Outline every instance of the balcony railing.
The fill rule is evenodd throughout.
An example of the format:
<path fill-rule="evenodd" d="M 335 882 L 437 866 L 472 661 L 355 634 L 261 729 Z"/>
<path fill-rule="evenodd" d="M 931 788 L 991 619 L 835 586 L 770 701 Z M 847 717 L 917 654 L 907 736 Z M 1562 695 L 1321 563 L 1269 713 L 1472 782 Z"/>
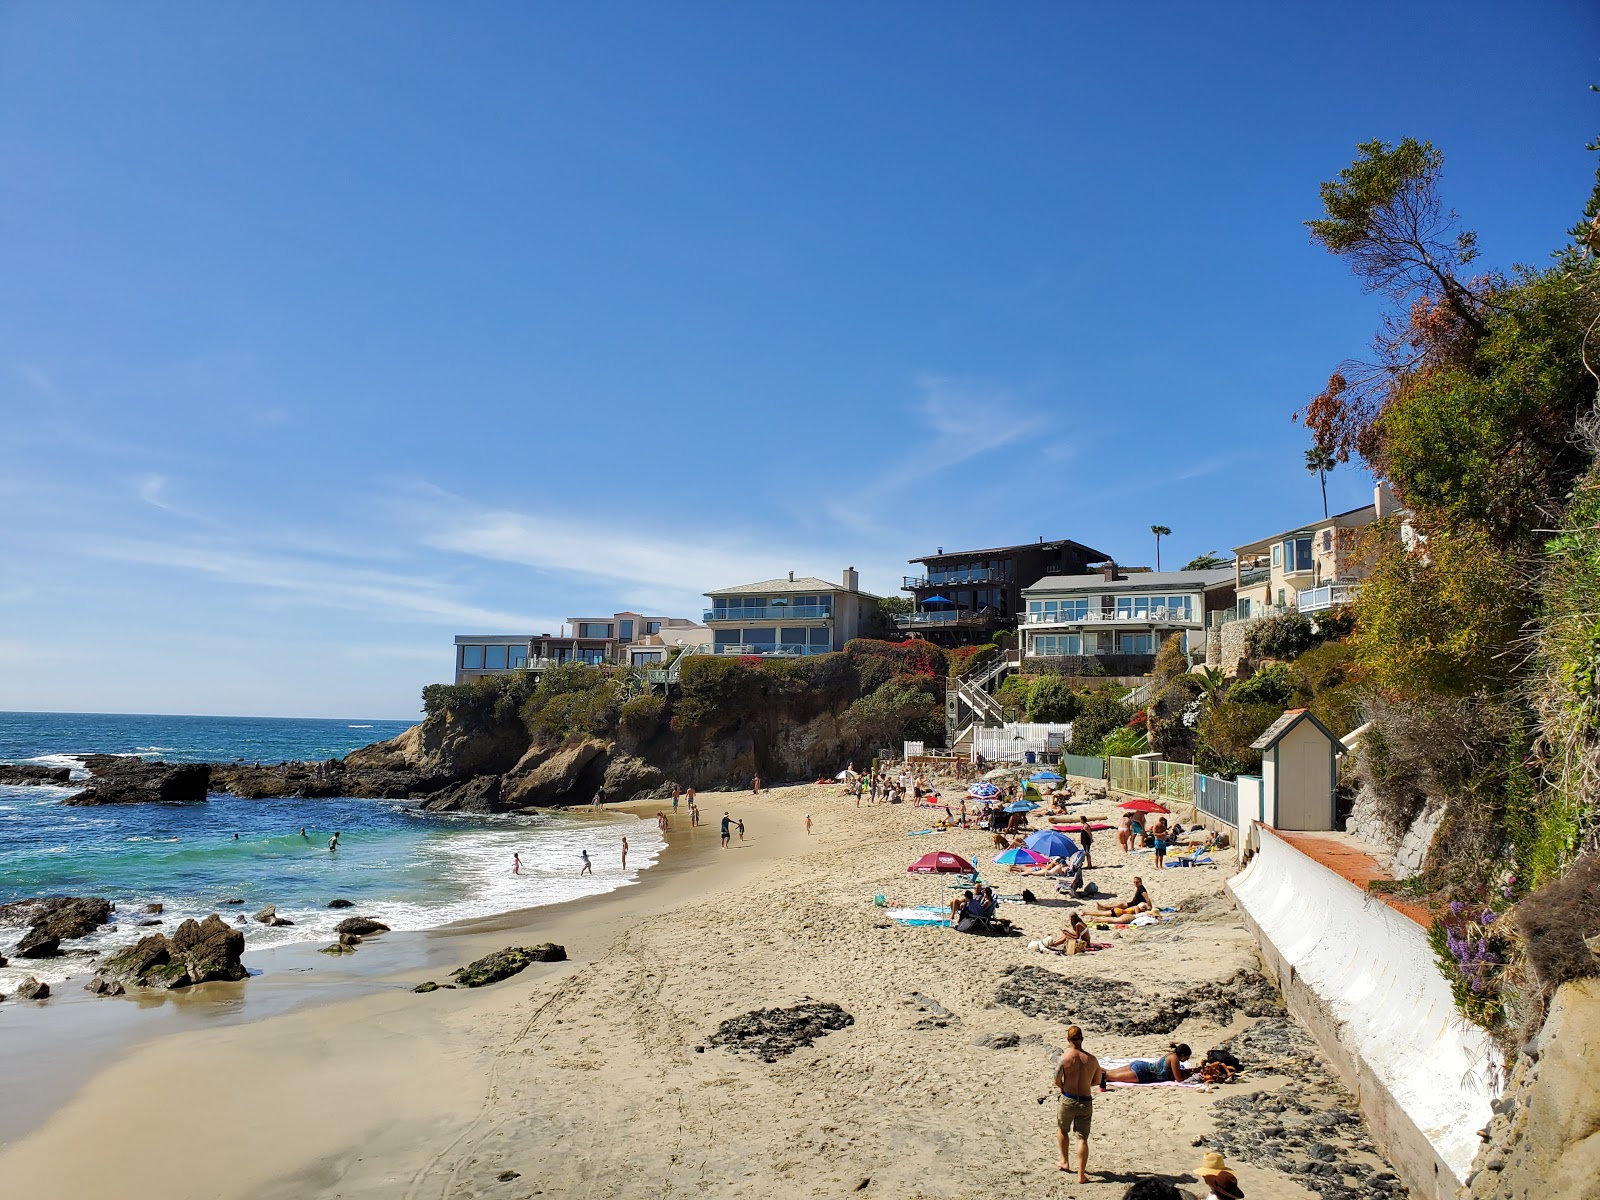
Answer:
<path fill-rule="evenodd" d="M 931 571 L 924 575 L 914 576 L 904 576 L 902 590 L 910 590 L 933 587 L 957 586 L 967 584 L 980 584 L 1004 581 L 1004 571 L 996 568 L 976 568 L 966 570 L 944 571 Z"/>
<path fill-rule="evenodd" d="M 814 619 L 831 619 L 831 605 L 775 605 L 758 608 L 720 609 L 704 610 L 703 617 L 704 622 L 734 622 L 759 620 Z"/>
<path fill-rule="evenodd" d="M 1050 625 L 1054 626 L 1088 624 L 1143 624 L 1192 625 L 1197 623 L 1191 614 L 1182 610 L 1157 607 L 1142 612 L 1090 610 L 1081 615 L 1064 615 L 1059 613 L 1031 612 L 1026 614 L 1025 623 L 1031 626 Z"/>
<path fill-rule="evenodd" d="M 893 620 L 898 628 L 908 628 L 935 625 L 983 624 L 995 619 L 990 611 L 978 612 L 967 610 L 952 609 L 947 611 L 933 610 L 894 615 Z"/>
<path fill-rule="evenodd" d="M 1247 612 L 1241 611 L 1239 605 L 1220 610 L 1214 610 L 1206 615 L 1208 628 L 1218 628 L 1238 621 L 1258 619 L 1277 616 L 1296 611 L 1294 605 L 1270 605 L 1252 604 Z"/>
<path fill-rule="evenodd" d="M 1360 585 L 1353 583 L 1336 583 L 1299 591 L 1297 595 L 1297 608 L 1300 613 L 1311 613 L 1322 611 L 1348 603 L 1353 600 L 1360 590 Z"/>
<path fill-rule="evenodd" d="M 1249 586 L 1269 581 L 1271 576 L 1271 566 L 1261 566 L 1241 569 L 1238 574 L 1238 586 Z"/>
<path fill-rule="evenodd" d="M 795 657 L 822 654 L 831 652 L 831 646 L 813 646 L 802 644 L 772 643 L 750 644 L 738 644 L 718 643 L 713 648 L 713 654 L 720 655 L 775 657 Z"/>

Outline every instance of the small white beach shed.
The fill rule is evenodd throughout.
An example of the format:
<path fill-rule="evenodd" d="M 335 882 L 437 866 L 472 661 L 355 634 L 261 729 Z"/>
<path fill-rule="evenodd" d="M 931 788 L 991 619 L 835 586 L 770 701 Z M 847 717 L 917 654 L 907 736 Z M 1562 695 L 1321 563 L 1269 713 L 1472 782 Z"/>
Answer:
<path fill-rule="evenodd" d="M 1337 758 L 1344 749 L 1342 742 L 1306 709 L 1288 710 L 1251 745 L 1262 753 L 1262 805 L 1264 823 L 1275 828 L 1293 831 L 1331 831 L 1337 828 L 1336 798 Z"/>

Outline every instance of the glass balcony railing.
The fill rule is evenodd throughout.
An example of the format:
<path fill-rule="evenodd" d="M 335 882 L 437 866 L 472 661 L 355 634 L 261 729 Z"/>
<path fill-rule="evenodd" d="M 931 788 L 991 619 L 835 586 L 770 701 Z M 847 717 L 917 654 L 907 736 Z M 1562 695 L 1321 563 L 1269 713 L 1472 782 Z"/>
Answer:
<path fill-rule="evenodd" d="M 968 610 L 951 609 L 951 610 L 933 610 L 894 615 L 893 620 L 898 628 L 910 628 L 923 626 L 985 623 L 994 619 L 994 614 L 988 610 L 978 613 Z"/>
<path fill-rule="evenodd" d="M 1029 625 L 1063 625 L 1119 623 L 1162 624 L 1194 624 L 1195 620 L 1190 611 L 1179 608 L 1159 606 L 1141 610 L 1130 610 L 1120 609 L 1109 612 L 1094 610 L 1080 613 L 1068 612 L 1028 612 L 1024 622 Z"/>
<path fill-rule="evenodd" d="M 823 645 L 814 646 L 803 644 L 778 643 L 740 644 L 721 643 L 714 645 L 713 652 L 717 655 L 753 656 L 768 657 L 795 657 L 822 654 L 831 652 L 831 646 Z"/>
<path fill-rule="evenodd" d="M 1005 571 L 995 568 L 973 568 L 954 570 L 932 570 L 924 575 L 903 577 L 902 590 L 1000 582 L 1004 581 Z"/>
<path fill-rule="evenodd" d="M 773 605 L 768 607 L 728 609 L 719 608 L 703 611 L 703 620 L 707 622 L 736 622 L 758 620 L 819 619 L 831 619 L 831 605 Z"/>

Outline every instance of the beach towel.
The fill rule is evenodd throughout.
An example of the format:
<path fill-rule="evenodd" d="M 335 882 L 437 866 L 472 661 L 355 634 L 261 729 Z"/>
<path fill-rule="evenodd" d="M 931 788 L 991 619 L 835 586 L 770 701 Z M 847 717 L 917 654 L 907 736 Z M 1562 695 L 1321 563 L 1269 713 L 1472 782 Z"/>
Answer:
<path fill-rule="evenodd" d="M 1084 831 L 1086 827 L 1082 824 L 1057 824 L 1050 827 L 1059 832 L 1080 833 Z M 1112 829 L 1114 826 L 1104 823 L 1092 823 L 1087 826 L 1088 831 L 1097 832 Z"/>
<path fill-rule="evenodd" d="M 910 926 L 947 926 L 949 922 L 947 910 L 916 908 L 887 910 L 885 915 L 902 924 Z M 944 912 L 943 916 L 935 915 L 940 912 Z"/>

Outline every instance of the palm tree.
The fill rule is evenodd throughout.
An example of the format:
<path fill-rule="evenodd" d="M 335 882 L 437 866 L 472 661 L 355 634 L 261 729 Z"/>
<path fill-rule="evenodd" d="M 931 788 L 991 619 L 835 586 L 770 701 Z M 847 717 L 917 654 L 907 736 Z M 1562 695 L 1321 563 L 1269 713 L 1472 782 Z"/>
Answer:
<path fill-rule="evenodd" d="M 1321 486 L 1324 513 L 1324 517 L 1328 517 L 1328 510 L 1326 490 L 1326 474 L 1335 467 L 1336 461 L 1333 455 L 1324 448 L 1314 447 L 1305 451 L 1305 461 L 1308 472 L 1318 475 Z"/>
<path fill-rule="evenodd" d="M 1173 532 L 1170 528 L 1163 525 L 1152 525 L 1150 528 L 1156 539 L 1156 570 L 1160 571 L 1160 538 L 1169 535 Z"/>

